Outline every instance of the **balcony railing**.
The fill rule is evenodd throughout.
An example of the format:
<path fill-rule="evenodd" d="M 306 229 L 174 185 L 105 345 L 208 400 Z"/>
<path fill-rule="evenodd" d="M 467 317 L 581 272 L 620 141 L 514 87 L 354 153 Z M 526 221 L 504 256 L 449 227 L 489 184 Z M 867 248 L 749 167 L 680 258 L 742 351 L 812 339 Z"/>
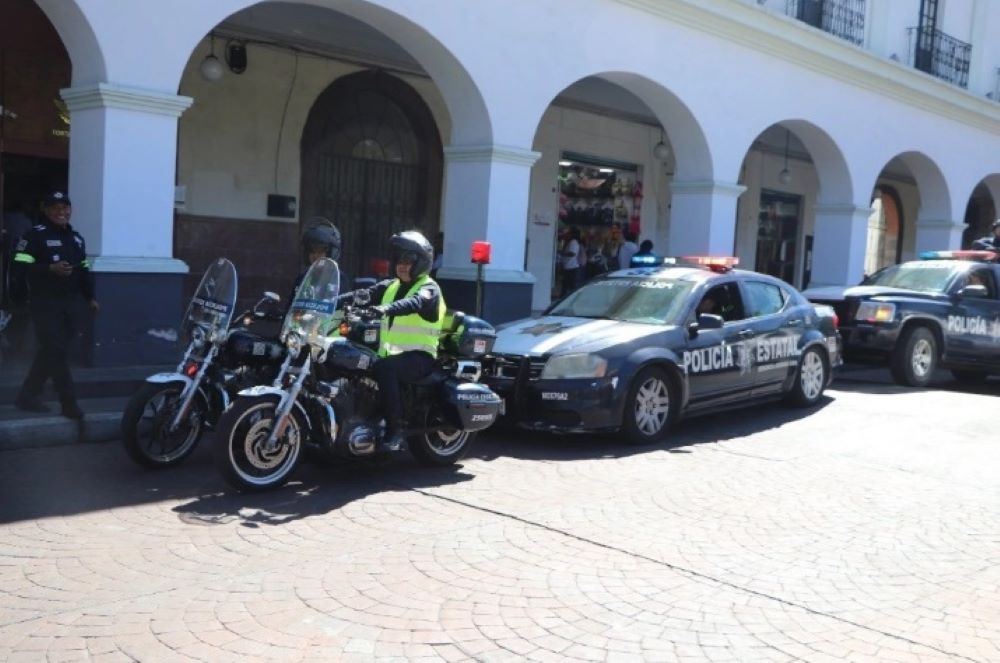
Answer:
<path fill-rule="evenodd" d="M 863 46 L 865 34 L 865 0 L 786 0 L 785 14 L 797 19 L 856 45 Z"/>
<path fill-rule="evenodd" d="M 968 85 L 971 45 L 954 38 L 936 29 L 930 28 L 912 27 L 907 29 L 911 65 L 920 70 L 964 88 Z"/>

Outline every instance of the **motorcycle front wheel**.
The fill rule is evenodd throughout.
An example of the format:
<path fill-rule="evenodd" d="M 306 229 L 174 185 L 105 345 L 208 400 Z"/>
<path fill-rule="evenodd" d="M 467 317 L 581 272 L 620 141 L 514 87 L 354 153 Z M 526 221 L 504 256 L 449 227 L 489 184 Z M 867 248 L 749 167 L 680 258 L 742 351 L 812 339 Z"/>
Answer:
<path fill-rule="evenodd" d="M 423 433 L 411 437 L 408 441 L 408 448 L 415 459 L 419 464 L 430 467 L 452 465 L 463 458 L 477 433 L 465 431 L 445 425 L 447 421 L 443 414 L 432 408 L 428 413 L 425 420 L 427 427 L 444 426 L 439 430 Z"/>
<path fill-rule="evenodd" d="M 182 382 L 164 383 L 144 383 L 131 397 L 124 411 L 121 422 L 121 431 L 123 444 L 129 457 L 138 464 L 148 468 L 163 468 L 178 464 L 194 450 L 203 431 L 207 405 L 200 394 L 196 394 L 185 418 L 173 433 L 169 428 L 179 405 L 180 396 L 184 386 Z"/>
<path fill-rule="evenodd" d="M 298 463 L 307 431 L 299 413 L 293 409 L 286 427 L 274 449 L 266 449 L 265 445 L 273 426 L 279 399 L 275 396 L 266 398 L 237 398 L 231 407 L 221 417 L 215 437 L 215 459 L 216 465 L 227 484 L 240 491 L 249 492 L 263 491 L 283 485 L 288 479 Z"/>

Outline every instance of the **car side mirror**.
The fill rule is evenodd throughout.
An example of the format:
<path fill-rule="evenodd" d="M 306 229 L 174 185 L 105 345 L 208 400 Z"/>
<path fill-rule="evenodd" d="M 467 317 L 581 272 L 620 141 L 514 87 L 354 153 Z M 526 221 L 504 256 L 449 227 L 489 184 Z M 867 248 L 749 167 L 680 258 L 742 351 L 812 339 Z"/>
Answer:
<path fill-rule="evenodd" d="M 974 285 L 968 285 L 962 288 L 958 293 L 961 297 L 980 298 L 988 298 L 988 291 L 985 285 L 972 284 Z"/>
<path fill-rule="evenodd" d="M 722 317 L 717 315 L 703 313 L 698 315 L 697 321 L 689 324 L 688 329 L 689 337 L 693 339 L 697 336 L 700 331 L 715 329 L 721 329 L 724 325 L 724 321 Z"/>

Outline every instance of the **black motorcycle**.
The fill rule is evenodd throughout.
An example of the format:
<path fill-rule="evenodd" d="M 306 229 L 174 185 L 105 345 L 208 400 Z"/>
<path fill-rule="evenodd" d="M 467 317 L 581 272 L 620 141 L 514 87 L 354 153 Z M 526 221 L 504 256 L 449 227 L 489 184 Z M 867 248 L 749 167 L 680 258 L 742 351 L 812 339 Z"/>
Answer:
<path fill-rule="evenodd" d="M 124 446 L 130 458 L 144 467 L 158 468 L 176 465 L 192 452 L 205 429 L 213 427 L 239 389 L 273 378 L 284 354 L 284 347 L 273 337 L 267 338 L 247 329 L 257 321 L 281 316 L 277 309 L 278 295 L 269 292 L 251 309 L 233 319 L 237 293 L 237 277 L 235 268 L 229 260 L 220 257 L 207 269 L 190 303 L 181 327 L 188 346 L 175 372 L 153 374 L 131 397 L 122 415 L 121 432 Z"/>
<path fill-rule="evenodd" d="M 280 336 L 288 353 L 272 386 L 258 386 L 241 391 L 231 407 L 222 415 L 215 438 L 215 461 L 226 482 L 238 490 L 255 491 L 281 486 L 289 478 L 307 447 L 329 458 L 370 458 L 392 453 L 379 447 L 386 430 L 379 409 L 380 393 L 370 369 L 378 359 L 378 323 L 360 314 L 368 304 L 365 290 L 352 296 L 351 302 L 338 311 L 339 271 L 335 261 L 326 258 L 314 264 L 305 276 L 288 313 Z M 480 360 L 491 351 L 496 332 L 487 322 L 455 313 L 442 336 L 441 350 L 432 374 L 416 383 L 402 385 L 408 449 L 419 463 L 436 467 L 455 463 L 463 457 L 477 432 L 493 424 L 501 412 L 502 401 L 492 390 L 477 382 L 481 374 Z"/>

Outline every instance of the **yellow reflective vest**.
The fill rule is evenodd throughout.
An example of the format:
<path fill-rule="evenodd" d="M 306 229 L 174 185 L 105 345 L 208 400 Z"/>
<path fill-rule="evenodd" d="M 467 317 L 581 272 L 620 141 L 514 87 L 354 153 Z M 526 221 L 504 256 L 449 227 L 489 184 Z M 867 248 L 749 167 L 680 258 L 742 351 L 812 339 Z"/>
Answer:
<path fill-rule="evenodd" d="M 393 317 L 384 316 L 381 323 L 379 356 L 385 357 L 399 354 L 406 351 L 416 350 L 426 352 L 436 358 L 440 335 L 445 320 L 446 306 L 442 294 L 439 298 L 438 309 L 438 319 L 434 322 L 429 322 L 416 313 Z M 382 297 L 381 304 L 388 305 L 394 302 L 401 283 L 397 278 L 387 288 Z M 434 281 L 427 275 L 423 275 L 412 283 L 405 297 L 411 296 L 427 283 Z"/>

